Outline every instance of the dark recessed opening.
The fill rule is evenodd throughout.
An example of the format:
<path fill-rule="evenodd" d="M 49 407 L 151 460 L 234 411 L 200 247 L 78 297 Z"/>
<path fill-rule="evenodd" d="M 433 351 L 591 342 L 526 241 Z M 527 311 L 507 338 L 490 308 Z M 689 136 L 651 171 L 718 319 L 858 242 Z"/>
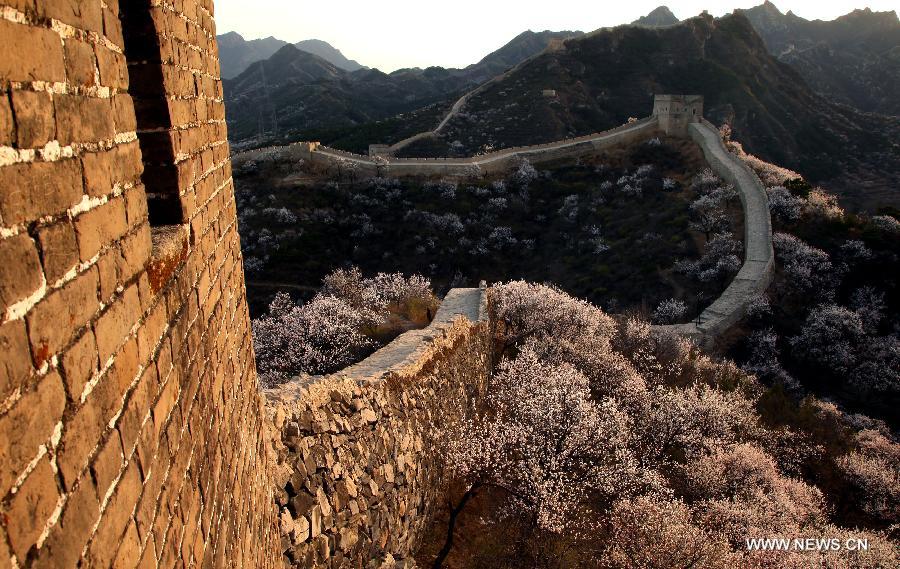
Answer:
<path fill-rule="evenodd" d="M 146 190 L 150 225 L 156 226 L 179 224 L 185 222 L 179 195 L 178 173 L 171 136 L 172 123 L 164 79 L 164 65 L 162 59 L 162 41 L 152 16 L 153 9 L 149 0 L 130 0 L 120 3 L 120 17 L 122 22 L 125 47 L 125 54 L 129 76 L 129 92 L 134 102 L 137 124 L 137 134 L 144 165 L 142 180 Z"/>

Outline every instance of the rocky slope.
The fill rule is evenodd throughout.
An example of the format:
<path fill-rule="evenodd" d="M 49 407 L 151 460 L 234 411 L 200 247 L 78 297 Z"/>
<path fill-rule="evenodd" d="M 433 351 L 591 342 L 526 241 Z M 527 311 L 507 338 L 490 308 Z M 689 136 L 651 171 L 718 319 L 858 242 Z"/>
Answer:
<path fill-rule="evenodd" d="M 782 14 L 775 5 L 767 1 L 762 5 L 743 11 L 763 40 L 771 53 L 797 70 L 814 90 L 836 101 L 852 105 L 862 110 L 900 116 L 900 100 L 896 97 L 900 89 L 900 20 L 895 12 L 874 12 L 868 9 L 857 10 L 831 21 L 807 20 L 789 12 Z"/>
<path fill-rule="evenodd" d="M 893 187 L 900 171 L 900 150 L 897 145 L 900 119 L 861 113 L 845 106 L 835 105 L 812 91 L 796 71 L 772 57 L 746 17 L 738 13 L 718 19 L 705 15 L 687 20 L 679 25 L 662 28 L 627 26 L 602 30 L 565 42 L 565 49 L 545 53 L 522 66 L 502 82 L 491 85 L 469 101 L 465 109 L 447 125 L 444 135 L 446 144 L 459 140 L 468 150 L 538 143 L 613 127 L 631 118 L 649 115 L 653 93 L 697 93 L 705 96 L 707 116 L 718 124 L 728 122 L 747 151 L 800 172 L 815 182 L 828 182 L 854 204 L 896 200 Z M 543 89 L 556 89 L 556 98 L 540 96 Z"/>

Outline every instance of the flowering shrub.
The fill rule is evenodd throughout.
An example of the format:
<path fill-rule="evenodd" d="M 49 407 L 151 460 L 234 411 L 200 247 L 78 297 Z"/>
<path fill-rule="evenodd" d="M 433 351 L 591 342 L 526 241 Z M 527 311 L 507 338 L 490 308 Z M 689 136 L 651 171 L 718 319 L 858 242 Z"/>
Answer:
<path fill-rule="evenodd" d="M 863 430 L 857 436 L 858 449 L 838 459 L 838 465 L 863 509 L 868 513 L 886 522 L 895 524 L 900 522 L 900 444 L 890 440 L 886 435 L 874 430 Z"/>
<path fill-rule="evenodd" d="M 467 425 L 466 431 L 453 438 L 460 444 L 451 447 L 450 462 L 458 475 L 472 480 L 471 484 L 491 484 L 507 490 L 511 496 L 510 508 L 534 517 L 537 527 L 559 532 L 578 528 L 579 522 L 573 512 L 594 492 L 608 497 L 627 496 L 658 484 L 655 476 L 646 477 L 628 448 L 628 418 L 611 399 L 596 402 L 591 398 L 589 380 L 570 365 L 545 362 L 526 347 L 512 360 L 504 363 L 493 380 L 488 404 L 492 413 L 484 423 Z"/>
<path fill-rule="evenodd" d="M 777 258 L 781 263 L 785 276 L 785 283 L 789 293 L 800 295 L 810 295 L 817 298 L 827 299 L 833 295 L 834 282 L 833 267 L 830 257 L 825 251 L 811 246 L 794 236 L 786 233 L 774 233 L 773 238 L 773 244 Z"/>
<path fill-rule="evenodd" d="M 896 551 L 882 534 L 834 527 L 822 490 L 799 477 L 808 463 L 821 461 L 825 448 L 806 433 L 767 425 L 758 415 L 760 385 L 729 363 L 715 361 L 699 353 L 683 339 L 658 333 L 638 318 L 621 318 L 617 323 L 597 308 L 550 287 L 517 281 L 491 287 L 489 304 L 495 341 L 506 350 L 488 389 L 486 406 L 474 420 L 461 421 L 442 432 L 448 466 L 466 490 L 464 500 L 476 493 L 500 489 L 500 517 L 532 528 L 544 540 L 572 540 L 594 567 L 764 566 L 805 567 L 818 558 L 807 552 L 748 552 L 747 538 L 816 535 L 866 538 L 875 549 L 869 552 L 826 552 L 828 566 L 889 566 L 897 561 Z M 861 499 L 872 516 L 895 521 L 900 447 L 879 433 L 863 432 L 856 438 L 855 450 L 837 461 L 839 474 Z M 817 404 L 809 407 L 817 425 L 845 424 L 842 413 L 830 404 Z M 776 351 L 774 332 L 761 335 L 757 353 Z"/>
<path fill-rule="evenodd" d="M 654 311 L 652 315 L 652 321 L 657 324 L 672 324 L 676 323 L 684 317 L 687 311 L 687 306 L 682 300 L 671 298 L 661 302 Z"/>
<path fill-rule="evenodd" d="M 879 230 L 886 233 L 895 235 L 900 234 L 900 221 L 891 216 L 885 215 L 872 216 L 871 221 L 872 225 Z"/>
<path fill-rule="evenodd" d="M 346 301 L 332 296 L 319 295 L 305 305 L 294 305 L 287 294 L 282 292 L 277 295 L 270 306 L 268 314 L 253 321 L 253 335 L 260 381 L 263 385 L 272 386 L 300 373 L 320 374 L 337 370 L 352 362 L 373 344 L 361 331 L 364 325 L 370 323 L 369 316 L 357 310 Z"/>
<path fill-rule="evenodd" d="M 805 200 L 792 194 L 789 190 L 782 186 L 774 186 L 766 189 L 769 207 L 771 214 L 778 220 L 784 223 L 794 223 L 800 219 L 805 204 Z"/>
<path fill-rule="evenodd" d="M 864 331 L 863 324 L 859 314 L 839 305 L 825 304 L 813 309 L 808 316 L 800 334 L 791 338 L 790 342 L 795 355 L 815 365 L 841 373 L 845 373 L 855 366 L 857 359 L 856 349 L 863 337 Z"/>
<path fill-rule="evenodd" d="M 522 158 L 519 162 L 516 170 L 510 178 L 511 182 L 521 188 L 527 188 L 539 175 L 528 159 Z"/>
<path fill-rule="evenodd" d="M 408 313 L 411 304 L 431 305 L 434 300 L 429 281 L 420 276 L 405 277 L 399 273 L 391 274 L 380 273 L 372 278 L 363 278 L 358 268 L 338 269 L 325 277 L 321 291 L 305 304 L 295 304 L 285 292 L 279 292 L 270 303 L 268 313 L 252 321 L 254 344 L 261 384 L 268 386 L 278 384 L 299 373 L 318 374 L 334 372 L 356 361 L 379 344 L 373 337 L 375 330 L 386 322 L 392 313 Z"/>
<path fill-rule="evenodd" d="M 702 282 L 708 282 L 728 277 L 738 272 L 741 266 L 741 260 L 740 256 L 743 250 L 742 244 L 729 233 L 716 235 L 706 243 L 702 257 L 696 260 L 683 260 L 676 263 L 675 269 Z"/>

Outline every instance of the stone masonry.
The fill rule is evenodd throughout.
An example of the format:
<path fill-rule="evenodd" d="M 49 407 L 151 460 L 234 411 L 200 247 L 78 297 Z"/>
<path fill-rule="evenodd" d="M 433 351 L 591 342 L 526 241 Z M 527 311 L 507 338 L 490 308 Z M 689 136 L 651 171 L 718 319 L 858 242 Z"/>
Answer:
<path fill-rule="evenodd" d="M 255 374 L 238 237 L 211 0 L 0 0 L 0 539 L 0 567 L 277 567 L 282 561 L 270 475 L 272 456 Z"/>
<path fill-rule="evenodd" d="M 465 417 L 483 393 L 491 366 L 489 337 L 482 289 L 454 289 L 447 295 L 429 328 L 409 331 L 362 362 L 331 376 L 299 378 L 269 392 L 270 410 L 280 433 L 275 498 L 281 510 L 282 547 L 288 564 L 299 567 L 384 567 L 407 566 L 418 547 L 436 506 L 442 498 L 445 482 L 434 429 Z"/>

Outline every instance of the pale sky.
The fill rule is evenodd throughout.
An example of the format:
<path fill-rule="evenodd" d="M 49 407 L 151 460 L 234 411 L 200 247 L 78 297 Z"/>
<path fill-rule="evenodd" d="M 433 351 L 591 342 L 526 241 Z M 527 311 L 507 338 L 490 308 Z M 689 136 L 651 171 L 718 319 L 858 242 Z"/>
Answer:
<path fill-rule="evenodd" d="M 665 3 L 679 19 L 695 16 L 705 9 L 715 16 L 760 4 L 761 0 L 617 0 L 323 0 L 215 0 L 217 34 L 235 30 L 248 40 L 270 36 L 292 42 L 308 39 L 321 39 L 340 49 L 345 56 L 386 72 L 405 67 L 463 67 L 479 60 L 525 30 L 575 30 L 588 31 L 630 22 Z M 829 20 L 858 8 L 868 7 L 876 11 L 900 10 L 900 0 L 775 0 L 775 4 L 784 14 L 789 10 L 804 18 Z"/>

